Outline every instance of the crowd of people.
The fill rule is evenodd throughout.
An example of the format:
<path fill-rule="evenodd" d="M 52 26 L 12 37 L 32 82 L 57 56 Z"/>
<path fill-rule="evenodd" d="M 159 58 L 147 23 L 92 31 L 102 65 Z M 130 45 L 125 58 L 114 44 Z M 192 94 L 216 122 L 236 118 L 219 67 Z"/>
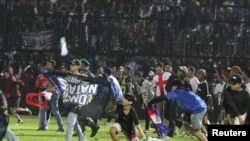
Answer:
<path fill-rule="evenodd" d="M 107 80 L 113 83 L 117 80 L 115 94 L 133 94 L 142 97 L 143 102 L 139 104 L 145 110 L 148 106 L 155 105 L 160 112 L 164 123 L 172 129 L 166 136 L 169 140 L 174 137 L 176 127 L 183 129 L 185 135 L 195 136 L 200 140 L 206 140 L 207 125 L 211 124 L 208 113 L 218 110 L 217 124 L 249 124 L 249 92 L 250 62 L 248 61 L 250 29 L 248 25 L 250 14 L 248 9 L 250 2 L 246 0 L 151 0 L 143 1 L 137 0 L 133 1 L 113 0 L 76 0 L 68 1 L 69 6 L 65 6 L 66 2 L 62 1 L 36 0 L 32 1 L 28 0 L 19 1 L 11 0 L 1 0 L 0 5 L 0 18 L 5 20 L 0 20 L 0 46 L 2 59 L 1 64 L 1 87 L 9 103 L 10 112 L 17 118 L 17 125 L 24 122 L 18 113 L 22 111 L 32 115 L 31 109 L 19 107 L 21 93 L 18 87 L 26 87 L 37 92 L 45 92 L 52 95 L 48 100 L 58 124 L 57 132 L 64 132 L 64 124 L 61 118 L 58 102 L 59 96 L 58 92 L 40 72 L 43 68 L 74 72 L 91 78 L 104 77 L 106 72 L 111 77 Z M 113 118 L 118 119 L 118 124 L 113 124 L 110 132 L 113 140 L 117 140 L 116 133 L 127 127 L 123 125 L 121 109 L 126 108 L 130 113 L 137 128 L 144 138 L 150 127 L 150 119 L 145 112 L 145 128 L 143 133 L 136 115 L 136 111 L 131 107 L 136 101 L 129 95 L 124 95 L 125 101 L 122 105 L 117 107 L 118 118 L 113 105 L 117 103 L 112 100 L 110 108 L 104 110 L 111 115 L 107 122 Z M 25 32 L 29 33 L 46 31 L 55 30 L 51 49 L 34 50 L 32 44 L 23 38 L 21 34 L 15 34 Z M 48 109 L 40 107 L 38 130 L 46 131 L 48 127 L 50 116 Z M 75 122 L 68 123 L 66 132 L 65 141 L 69 141 L 72 137 L 74 124 L 78 124 L 77 113 L 69 112 L 68 119 Z M 198 110 L 188 109 L 189 101 L 180 104 L 181 100 L 175 97 L 180 93 L 186 93 L 196 101 L 200 109 Z M 60 56 L 59 40 L 62 35 L 66 37 L 69 54 L 65 56 Z M 91 127 L 93 137 L 99 130 L 98 119 L 84 118 Z M 79 138 L 84 139 L 83 131 L 88 124 L 83 122 L 82 128 L 77 128 Z M 195 120 L 190 123 L 190 115 L 199 113 Z M 133 126 L 133 130 L 127 131 L 128 135 L 132 135 L 135 139 Z M 5 86 L 14 83 L 14 87 Z M 80 60 L 74 60 L 77 58 L 87 58 Z M 202 120 L 203 124 L 196 124 Z M 109 72 L 106 68 L 112 68 Z M 240 96 L 235 95 L 240 92 Z M 73 66 L 77 69 L 72 70 Z M 152 101 L 153 97 L 157 97 Z"/>
<path fill-rule="evenodd" d="M 235 60 L 242 64 L 247 61 L 249 33 L 249 28 L 247 23 L 249 22 L 249 2 L 245 0 L 154 0 L 142 1 L 138 0 L 132 1 L 115 0 L 105 1 L 98 0 L 90 1 L 86 0 L 58 1 L 51 2 L 47 0 L 32 1 L 28 0 L 20 1 L 10 0 L 8 1 L 1 1 L 1 8 L 0 12 L 1 19 L 5 19 L 0 22 L 0 47 L 7 55 L 12 54 L 11 50 L 16 50 L 18 55 L 15 55 L 16 60 L 23 60 L 26 64 L 30 60 L 34 60 L 35 65 L 41 62 L 35 58 L 39 57 L 54 56 L 57 62 L 65 62 L 70 60 L 74 57 L 78 58 L 83 57 L 87 58 L 92 62 L 92 66 L 115 64 L 117 66 L 126 62 L 135 55 L 135 62 L 142 64 L 148 61 L 152 57 L 161 58 L 166 56 L 177 62 L 191 62 L 197 65 L 201 64 L 212 58 L 219 66 L 226 67 L 229 61 Z M 35 41 L 24 40 L 21 33 L 37 33 L 50 30 L 55 31 L 53 41 L 48 45 L 54 47 L 48 50 L 33 51 Z M 62 58 L 57 52 L 60 37 L 66 35 L 67 45 L 70 50 L 70 56 Z M 46 44 L 43 40 L 36 44 Z M 126 53 L 126 57 L 121 57 L 122 53 Z M 84 51 L 84 57 L 80 52 Z M 181 59 L 175 56 L 181 56 Z M 98 61 L 98 64 L 93 64 Z"/>
<path fill-rule="evenodd" d="M 143 73 L 143 70 L 134 68 L 128 64 L 120 66 L 119 68 L 114 67 L 107 67 L 99 66 L 94 74 L 89 68 L 91 64 L 87 59 L 72 59 L 67 66 L 62 66 L 56 70 L 60 70 L 60 72 L 71 72 L 72 74 L 79 75 L 95 79 L 96 78 L 106 80 L 111 83 L 112 90 L 114 94 L 109 106 L 105 110 L 106 114 L 110 115 L 111 118 L 106 121 L 110 122 L 113 117 L 115 122 L 110 129 L 110 135 L 113 140 L 118 140 L 117 132 L 126 131 L 127 139 L 137 139 L 135 126 L 145 140 L 146 134 L 149 130 L 151 121 L 147 112 L 145 114 L 145 125 L 144 132 L 139 122 L 136 107 L 132 107 L 140 96 L 144 100 L 139 104 L 144 110 L 153 105 L 155 105 L 160 112 L 163 123 L 171 129 L 164 137 L 164 139 L 171 140 L 176 134 L 176 127 L 183 131 L 185 135 L 194 136 L 203 141 L 207 140 L 206 136 L 208 124 L 219 124 L 242 125 L 249 124 L 249 105 L 250 101 L 249 86 L 250 68 L 245 67 L 233 66 L 225 69 L 228 71 L 219 71 L 215 74 L 212 82 L 207 81 L 207 73 L 206 69 L 183 65 L 177 66 L 168 60 L 167 62 L 158 61 L 153 65 L 153 69 L 146 74 Z M 46 63 L 40 70 L 41 74 L 37 75 L 35 85 L 37 92 L 44 93 L 47 101 L 51 106 L 54 115 L 57 121 L 58 127 L 57 132 L 64 132 L 64 126 L 58 106 L 64 107 L 65 105 L 58 105 L 58 101 L 60 94 L 57 87 L 53 86 L 48 79 L 42 72 L 43 69 L 53 70 L 56 62 L 50 59 Z M 14 79 L 13 71 L 11 65 L 3 71 L 1 78 L 1 88 L 6 97 L 9 104 L 10 112 L 17 117 L 17 124 L 22 124 L 23 122 L 18 114 L 21 111 L 31 113 L 29 109 L 23 109 L 19 107 L 20 95 L 15 94 L 18 92 L 20 94 L 19 85 L 24 80 L 18 79 Z M 92 130 L 91 137 L 95 136 L 98 132 L 99 128 L 98 118 L 83 117 L 74 109 L 79 106 L 70 103 L 66 108 L 68 113 L 67 120 L 67 131 L 65 137 L 65 141 L 71 141 L 74 130 L 74 126 L 78 127 L 76 133 L 80 140 L 87 140 L 83 133 L 85 130 L 85 126 L 90 126 Z M 40 108 L 38 130 L 42 130 L 46 131 L 48 129 L 50 116 L 46 114 L 48 108 Z M 211 123 L 208 114 L 217 110 L 218 112 L 218 118 L 216 122 Z M 188 96 L 182 98 L 183 93 Z M 132 123 L 127 125 L 127 120 Z M 128 111 L 123 113 L 126 108 Z M 68 85 L 73 85 L 73 82 Z"/>

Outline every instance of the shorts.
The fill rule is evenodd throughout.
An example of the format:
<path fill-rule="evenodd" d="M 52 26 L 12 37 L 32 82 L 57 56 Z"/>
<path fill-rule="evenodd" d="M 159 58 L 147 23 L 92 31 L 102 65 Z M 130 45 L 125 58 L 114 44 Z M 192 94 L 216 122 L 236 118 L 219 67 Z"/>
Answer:
<path fill-rule="evenodd" d="M 123 132 L 128 139 L 126 140 L 129 141 L 139 141 L 138 136 L 137 138 L 136 134 L 128 134 L 127 132 L 123 131 L 121 125 L 119 123 L 115 123 L 110 127 L 113 127 L 117 129 L 117 135 L 119 132 Z"/>
<path fill-rule="evenodd" d="M 203 123 L 202 120 L 203 122 L 203 117 L 206 115 L 207 111 L 207 109 L 205 109 L 201 112 L 196 114 L 191 114 L 190 116 L 191 124 L 193 129 L 200 129 L 202 127 Z"/>
<path fill-rule="evenodd" d="M 240 123 L 238 117 L 233 117 L 235 118 L 231 117 L 230 117 L 229 113 L 227 116 L 229 120 L 229 124 L 232 125 L 240 125 Z M 247 113 L 245 113 L 239 116 L 243 117 L 242 118 L 244 121 L 246 119 Z"/>
<path fill-rule="evenodd" d="M 7 99 L 8 103 L 8 107 L 12 107 L 19 108 L 20 103 L 20 99 L 22 98 L 18 97 L 10 97 Z"/>

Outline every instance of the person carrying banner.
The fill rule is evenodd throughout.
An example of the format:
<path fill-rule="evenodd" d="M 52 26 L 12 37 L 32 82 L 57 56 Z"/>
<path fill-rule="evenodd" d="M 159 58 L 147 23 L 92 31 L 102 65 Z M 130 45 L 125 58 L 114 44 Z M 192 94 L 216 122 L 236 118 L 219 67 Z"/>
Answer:
<path fill-rule="evenodd" d="M 78 120 L 82 129 L 83 133 L 86 129 L 85 126 L 89 126 L 90 127 L 92 131 L 90 136 L 93 137 L 96 135 L 100 127 L 99 127 L 98 123 L 98 119 L 93 119 L 89 117 L 84 117 L 78 116 Z M 90 70 L 90 64 L 88 60 L 84 58 L 83 59 L 79 59 L 80 63 L 81 61 L 81 66 L 79 70 L 80 74 L 87 77 L 92 78 L 96 77 L 95 76 Z M 75 137 L 78 134 L 74 134 Z M 85 82 L 83 83 L 87 83 L 89 82 Z"/>
<path fill-rule="evenodd" d="M 145 135 L 142 129 L 136 112 L 132 105 L 135 101 L 135 96 L 129 93 L 125 93 L 127 94 L 124 94 L 124 98 L 122 104 L 118 104 L 117 107 L 118 118 L 115 123 L 111 126 L 110 131 L 110 135 L 113 141 L 119 141 L 119 138 L 117 134 L 120 132 L 123 132 L 128 140 L 131 141 L 139 141 L 138 137 L 136 136 L 136 132 L 135 127 L 136 127 L 144 141 L 146 141 L 147 140 Z"/>
<path fill-rule="evenodd" d="M 207 138 L 202 134 L 200 130 L 202 126 L 202 120 L 207 110 L 207 107 L 205 102 L 197 95 L 192 91 L 188 89 L 185 88 L 185 84 L 184 80 L 179 79 L 175 79 L 171 84 L 172 88 L 172 91 L 162 96 L 156 97 L 153 99 L 148 103 L 149 107 L 158 102 L 164 101 L 175 100 L 179 108 L 184 112 L 185 112 L 184 125 L 186 129 L 190 131 L 196 136 L 198 140 L 203 141 L 207 141 Z"/>
<path fill-rule="evenodd" d="M 107 81 L 111 83 L 111 87 L 113 94 L 111 100 L 110 100 L 105 108 L 105 113 L 108 114 L 108 118 L 106 122 L 107 123 L 109 123 L 112 119 L 113 118 L 117 119 L 117 112 L 116 114 L 117 103 L 122 101 L 123 99 L 123 94 L 119 83 L 116 77 L 113 76 L 113 72 L 112 68 L 109 67 L 105 69 L 105 73 L 107 76 Z"/>
<path fill-rule="evenodd" d="M 70 141 L 72 140 L 72 136 L 75 128 L 78 136 L 78 140 L 81 141 L 85 141 L 86 139 L 86 138 L 83 133 L 80 125 L 78 121 L 78 116 L 75 110 L 79 105 L 76 105 L 76 103 L 66 103 L 68 104 L 64 104 L 64 107 L 68 109 L 69 112 L 67 116 L 67 127 L 66 134 L 64 140 L 65 141 Z M 68 85 L 69 90 L 68 93 L 70 95 L 75 95 L 73 94 L 77 92 L 75 91 L 71 91 L 70 88 L 72 87 L 76 87 L 79 85 L 75 82 L 80 82 L 83 80 L 76 78 L 78 77 L 73 76 L 69 76 L 67 79 L 69 87 Z M 80 60 L 76 59 L 75 59 L 70 62 L 70 72 L 73 74 L 77 75 L 81 75 L 79 72 L 79 68 L 81 67 L 81 63 Z"/>

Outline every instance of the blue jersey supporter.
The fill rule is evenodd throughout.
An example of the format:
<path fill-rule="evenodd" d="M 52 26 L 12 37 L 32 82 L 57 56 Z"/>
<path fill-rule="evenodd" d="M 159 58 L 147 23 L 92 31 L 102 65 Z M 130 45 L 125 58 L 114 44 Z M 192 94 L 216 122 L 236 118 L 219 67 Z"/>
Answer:
<path fill-rule="evenodd" d="M 207 138 L 203 136 L 200 130 L 202 126 L 202 120 L 207 110 L 207 107 L 204 101 L 200 97 L 190 90 L 188 89 L 183 88 L 184 86 L 184 81 L 180 79 L 176 79 L 171 83 L 172 87 L 172 91 L 168 93 L 163 96 L 157 97 L 153 99 L 149 102 L 149 105 L 165 100 L 167 101 L 170 100 L 175 100 L 179 108 L 185 112 L 185 117 L 187 117 L 188 118 L 184 118 L 184 125 L 186 129 L 190 131 L 201 141 L 205 141 L 208 139 Z"/>

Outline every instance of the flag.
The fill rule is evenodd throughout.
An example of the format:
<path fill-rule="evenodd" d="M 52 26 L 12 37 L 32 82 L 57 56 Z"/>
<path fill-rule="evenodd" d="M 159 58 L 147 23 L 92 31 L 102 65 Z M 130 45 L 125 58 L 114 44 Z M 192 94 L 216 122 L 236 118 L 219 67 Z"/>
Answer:
<path fill-rule="evenodd" d="M 147 110 L 149 115 L 151 119 L 155 125 L 156 131 L 158 135 L 158 137 L 162 137 L 166 136 L 169 131 L 170 131 L 170 128 L 168 127 L 164 124 L 163 124 L 160 113 L 155 107 L 151 106 L 150 108 L 149 106 Z"/>
<path fill-rule="evenodd" d="M 58 92 L 60 94 L 61 94 L 64 107 L 71 110 L 71 111 L 76 113 L 80 116 L 89 117 L 93 117 L 97 118 L 101 116 L 108 102 L 112 97 L 113 94 L 110 83 L 106 80 L 105 80 L 98 78 L 91 78 L 79 75 L 76 75 L 69 72 L 64 72 L 56 70 L 43 69 L 42 72 L 54 86 Z"/>

